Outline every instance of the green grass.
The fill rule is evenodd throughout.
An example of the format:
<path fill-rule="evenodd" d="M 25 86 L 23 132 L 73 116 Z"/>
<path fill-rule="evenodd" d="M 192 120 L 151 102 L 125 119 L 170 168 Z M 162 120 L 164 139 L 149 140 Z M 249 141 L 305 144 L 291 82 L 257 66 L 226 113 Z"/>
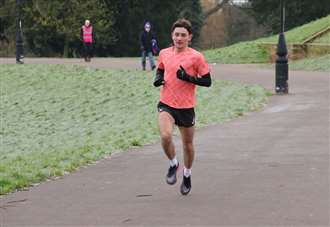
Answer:
<path fill-rule="evenodd" d="M 285 36 L 287 43 L 300 43 L 314 34 L 321 31 L 326 28 L 330 26 L 330 15 L 328 15 L 328 16 L 311 22 L 301 26 L 297 27 L 286 32 L 285 31 Z M 277 43 L 278 39 L 278 35 L 277 35 L 266 38 L 264 38 L 257 40 L 260 42 L 266 42 Z"/>
<path fill-rule="evenodd" d="M 308 58 L 296 61 L 293 61 L 289 63 L 290 70 L 296 70 L 313 71 L 330 72 L 330 54 L 320 57 L 310 58 Z"/>
<path fill-rule="evenodd" d="M 246 42 L 242 42 L 226 47 L 203 51 L 206 58 L 209 62 L 212 62 L 224 64 L 235 64 L 258 63 L 263 63 L 267 62 L 268 54 L 267 50 L 258 46 L 258 41 L 250 41 Z"/>
<path fill-rule="evenodd" d="M 0 65 L 1 123 L 0 137 L 1 141 L 0 160 L 0 195 L 32 184 L 53 176 L 60 176 L 81 166 L 99 159 L 112 152 L 126 150 L 131 147 L 144 145 L 158 140 L 158 136 L 156 105 L 159 95 L 159 89 L 152 87 L 153 74 L 139 71 L 109 70 L 98 70 L 74 66 L 48 65 Z M 267 91 L 258 86 L 249 86 L 232 82 L 214 81 L 214 85 L 210 88 L 198 88 L 197 126 L 201 127 L 211 123 L 223 122 L 241 115 L 245 112 L 259 109 L 267 99 Z"/>
<path fill-rule="evenodd" d="M 319 57 L 312 57 L 299 60 L 291 61 L 287 62 L 289 63 L 289 70 L 296 70 L 309 71 L 326 72 L 330 72 L 330 54 Z M 271 68 L 275 69 L 275 64 L 263 64 L 259 66 L 262 68 L 266 68 L 270 69 Z"/>
<path fill-rule="evenodd" d="M 213 62 L 226 64 L 230 64 L 261 63 L 266 63 L 268 60 L 268 55 L 267 50 L 259 46 L 259 44 L 264 43 L 277 43 L 278 39 L 278 34 L 270 37 L 265 38 L 261 38 L 253 41 L 241 42 L 227 47 L 209 50 L 203 51 L 206 57 L 209 62 Z M 286 32 L 285 33 L 286 42 L 289 44 L 292 43 L 300 43 L 312 35 L 322 30 L 330 25 L 330 15 L 320 19 L 309 23 Z"/>
<path fill-rule="evenodd" d="M 327 32 L 327 33 L 318 38 L 313 41 L 314 44 L 326 44 L 330 45 L 330 32 Z"/>

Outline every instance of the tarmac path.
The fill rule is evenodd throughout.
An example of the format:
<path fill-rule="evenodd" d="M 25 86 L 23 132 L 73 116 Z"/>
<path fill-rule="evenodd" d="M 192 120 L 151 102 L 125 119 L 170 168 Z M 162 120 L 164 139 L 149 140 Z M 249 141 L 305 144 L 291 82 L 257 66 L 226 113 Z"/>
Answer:
<path fill-rule="evenodd" d="M 194 163 L 192 179 L 192 192 L 187 196 L 181 196 L 179 190 L 182 175 L 180 172 L 178 184 L 169 187 L 165 182 L 165 176 L 168 165 L 159 142 L 120 153 L 115 154 L 54 181 L 48 181 L 28 190 L 9 194 L 0 198 L 0 227 L 24 226 L 245 226 L 329 226 L 329 77 L 329 73 L 290 71 L 289 78 L 289 95 L 275 95 L 271 97 L 268 104 L 261 110 L 222 124 L 216 124 L 197 130 L 195 137 L 196 159 Z M 233 80 L 251 84 L 259 84 L 274 91 L 274 69 L 259 69 L 253 65 L 214 65 L 212 67 L 212 76 L 218 79 Z M 98 58 L 91 61 L 90 67 L 140 69 L 139 60 L 135 59 Z M 88 65 L 79 59 L 25 59 L 26 64 L 34 63 L 43 64 L 50 63 Z M 175 141 L 180 162 L 182 160 L 180 139 L 176 137 Z M 14 59 L 0 59 L 0 63 L 13 63 Z"/>

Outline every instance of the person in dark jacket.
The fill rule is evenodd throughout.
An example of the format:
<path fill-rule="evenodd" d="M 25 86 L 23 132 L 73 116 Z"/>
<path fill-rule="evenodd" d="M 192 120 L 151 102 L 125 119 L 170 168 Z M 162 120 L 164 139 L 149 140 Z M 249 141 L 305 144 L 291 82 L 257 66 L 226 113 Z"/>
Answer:
<path fill-rule="evenodd" d="M 154 70 L 156 66 L 155 65 L 154 58 L 154 54 L 153 50 L 156 51 L 157 45 L 156 37 L 153 31 L 152 30 L 150 22 L 146 22 L 144 25 L 144 29 L 142 33 L 140 35 L 140 42 L 142 61 L 141 60 L 142 65 L 142 69 L 145 70 L 146 70 L 146 57 L 148 56 L 149 61 L 151 70 Z"/>
<path fill-rule="evenodd" d="M 84 58 L 86 62 L 90 62 L 93 54 L 93 48 L 94 36 L 93 27 L 90 22 L 89 20 L 86 20 L 84 25 L 81 28 L 81 39 L 83 43 L 84 49 Z"/>

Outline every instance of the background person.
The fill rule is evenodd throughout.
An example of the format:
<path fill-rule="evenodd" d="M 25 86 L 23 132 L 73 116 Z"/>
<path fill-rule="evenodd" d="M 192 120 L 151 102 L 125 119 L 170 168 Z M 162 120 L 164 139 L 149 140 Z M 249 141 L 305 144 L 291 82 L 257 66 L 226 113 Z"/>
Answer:
<path fill-rule="evenodd" d="M 85 20 L 85 24 L 82 26 L 81 31 L 81 39 L 83 43 L 84 49 L 84 58 L 86 62 L 90 62 L 93 54 L 93 50 L 94 34 L 93 27 L 90 22 L 89 20 Z"/>
<path fill-rule="evenodd" d="M 154 70 L 156 66 L 155 67 L 154 59 L 153 46 L 153 42 L 155 42 L 157 43 L 155 34 L 154 33 L 151 29 L 151 25 L 150 22 L 146 22 L 144 25 L 144 30 L 141 32 L 140 37 L 140 42 L 141 54 L 142 60 L 141 58 L 142 68 L 144 70 L 146 70 L 146 57 L 148 56 L 149 61 L 151 70 Z"/>

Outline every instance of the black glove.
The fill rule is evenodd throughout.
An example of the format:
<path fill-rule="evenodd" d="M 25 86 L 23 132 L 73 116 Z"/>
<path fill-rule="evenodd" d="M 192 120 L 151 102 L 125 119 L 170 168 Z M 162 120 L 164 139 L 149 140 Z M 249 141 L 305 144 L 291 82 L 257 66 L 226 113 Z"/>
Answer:
<path fill-rule="evenodd" d="M 180 69 L 177 70 L 176 74 L 178 79 L 189 82 L 191 82 L 192 75 L 191 77 L 190 75 L 186 73 L 185 69 L 180 65 Z"/>
<path fill-rule="evenodd" d="M 153 85 L 156 87 L 160 87 L 158 86 L 164 85 L 165 81 L 164 80 L 164 70 L 160 69 L 157 69 L 155 79 Z"/>
<path fill-rule="evenodd" d="M 210 87 L 211 85 L 211 80 L 210 73 L 208 73 L 204 75 L 201 77 L 190 76 L 190 75 L 186 73 L 185 69 L 180 65 L 180 69 L 177 70 L 176 75 L 177 73 L 177 78 L 181 80 L 185 81 L 201 86 Z"/>

